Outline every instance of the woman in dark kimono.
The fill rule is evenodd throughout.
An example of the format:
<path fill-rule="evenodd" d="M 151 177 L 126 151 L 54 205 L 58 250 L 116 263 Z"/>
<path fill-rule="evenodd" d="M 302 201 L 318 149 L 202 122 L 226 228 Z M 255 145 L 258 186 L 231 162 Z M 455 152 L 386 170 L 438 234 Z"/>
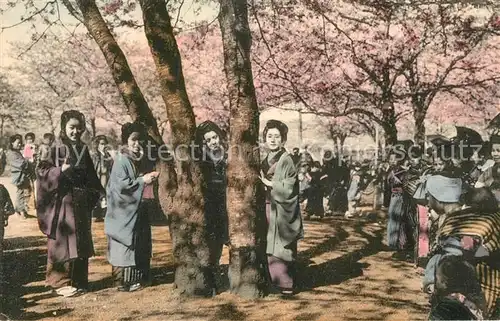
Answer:
<path fill-rule="evenodd" d="M 88 290 L 88 260 L 94 253 L 91 231 L 91 212 L 103 191 L 94 168 L 87 146 L 80 140 L 85 128 L 85 119 L 83 113 L 73 110 L 63 112 L 61 116 L 61 145 L 54 147 L 46 159 L 41 159 L 37 169 L 37 213 L 40 230 L 48 237 L 48 259 L 46 279 L 48 285 L 55 289 L 56 294 L 68 297 Z"/>
<path fill-rule="evenodd" d="M 309 182 L 309 187 L 308 192 L 307 203 L 305 211 L 307 213 L 305 219 L 309 219 L 313 215 L 319 216 L 320 218 L 324 217 L 323 193 L 322 184 L 322 178 L 323 174 L 320 170 L 321 166 L 319 162 L 315 161 L 312 165 L 311 171 L 305 175 Z"/>
<path fill-rule="evenodd" d="M 261 179 L 266 189 L 266 213 L 268 224 L 266 254 L 267 252 L 269 275 L 272 285 L 278 288 L 283 295 L 292 295 L 294 288 L 295 268 L 294 264 L 297 257 L 297 241 L 303 237 L 303 224 L 298 201 L 299 195 L 299 187 L 296 169 L 292 159 L 283 147 L 287 139 L 288 127 L 283 123 L 277 120 L 268 120 L 262 136 L 269 150 L 269 152 L 261 164 Z"/>
<path fill-rule="evenodd" d="M 150 185 L 158 178 L 158 172 L 150 172 L 140 176 L 140 165 L 144 155 L 143 151 L 145 141 L 148 137 L 146 129 L 140 123 L 128 123 L 122 126 L 122 142 L 125 146 L 117 155 L 112 169 L 107 191 L 107 210 L 105 218 L 105 232 L 108 237 L 108 260 L 112 266 L 112 276 L 119 291 L 130 292 L 137 291 L 149 282 L 150 266 L 150 261 L 152 254 L 152 241 L 151 228 L 146 205 L 143 201 L 145 186 Z"/>
<path fill-rule="evenodd" d="M 223 143 L 224 133 L 216 124 L 210 121 L 205 121 L 198 126 L 196 133 L 197 146 L 201 147 L 198 151 L 198 158 L 204 179 L 204 184 L 202 187 L 205 205 L 205 230 L 210 253 L 210 266 L 216 276 L 218 268 L 224 244 L 229 244 L 228 219 L 226 204 L 226 194 L 227 180 L 226 176 L 227 160 L 227 154 L 224 149 Z M 216 288 L 215 279 L 212 287 Z"/>
<path fill-rule="evenodd" d="M 392 249 L 397 251 L 395 257 L 403 256 L 407 259 L 411 256 L 410 252 L 413 248 L 415 241 L 414 229 L 416 228 L 416 205 L 411 196 L 403 188 L 403 182 L 408 170 L 403 164 L 407 161 L 407 155 L 394 151 L 389 156 L 389 162 L 391 166 L 391 170 L 388 177 L 389 183 L 391 190 L 391 198 L 388 213 L 388 223 L 387 228 L 388 246 Z"/>
<path fill-rule="evenodd" d="M 32 192 L 31 181 L 33 174 L 33 169 L 32 164 L 28 160 L 24 158 L 21 152 L 22 136 L 17 134 L 10 137 L 10 149 L 7 155 L 7 162 L 10 166 L 13 186 L 16 186 L 16 192 L 15 211 L 23 218 L 28 218 L 28 205 Z"/>

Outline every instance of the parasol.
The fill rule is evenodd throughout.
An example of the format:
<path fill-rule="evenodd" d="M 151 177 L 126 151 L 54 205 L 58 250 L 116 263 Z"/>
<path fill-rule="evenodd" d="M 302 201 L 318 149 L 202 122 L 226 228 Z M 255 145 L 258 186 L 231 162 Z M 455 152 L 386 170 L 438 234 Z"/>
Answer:
<path fill-rule="evenodd" d="M 451 143 L 450 142 L 450 140 L 444 136 L 440 135 L 429 135 L 428 138 L 431 144 L 435 146 L 440 146 Z"/>
<path fill-rule="evenodd" d="M 468 145 L 481 145 L 483 144 L 483 140 L 481 135 L 476 131 L 468 127 L 456 126 L 457 134 L 452 140 L 452 142 L 457 143 L 461 141 Z"/>

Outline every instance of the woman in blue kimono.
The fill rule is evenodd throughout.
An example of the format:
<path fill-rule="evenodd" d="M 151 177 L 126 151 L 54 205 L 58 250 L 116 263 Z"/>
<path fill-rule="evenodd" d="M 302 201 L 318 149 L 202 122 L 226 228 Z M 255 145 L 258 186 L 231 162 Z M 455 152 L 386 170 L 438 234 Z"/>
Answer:
<path fill-rule="evenodd" d="M 152 253 L 152 244 L 151 227 L 146 209 L 142 200 L 145 185 L 152 184 L 158 177 L 158 172 L 150 172 L 141 176 L 139 166 L 141 160 L 144 156 L 143 149 L 145 141 L 148 136 L 145 128 L 140 123 L 128 123 L 122 126 L 121 138 L 124 146 L 118 154 L 113 165 L 107 191 L 107 210 L 105 218 L 105 232 L 108 238 L 108 260 L 112 266 L 112 274 L 119 291 L 132 292 L 140 289 L 149 281 L 150 261 Z"/>
<path fill-rule="evenodd" d="M 282 295 L 292 295 L 294 290 L 295 264 L 297 257 L 297 241 L 303 237 L 303 226 L 299 203 L 299 183 L 297 177 L 297 171 L 292 158 L 283 147 L 287 139 L 288 127 L 283 123 L 277 120 L 269 120 L 263 132 L 263 137 L 269 152 L 261 164 L 261 179 L 266 190 L 266 213 L 268 225 L 266 254 L 267 252 L 269 277 L 273 286 L 281 291 Z"/>
<path fill-rule="evenodd" d="M 7 162 L 10 166 L 11 170 L 12 184 L 17 187 L 16 194 L 15 211 L 23 218 L 28 218 L 28 205 L 32 192 L 31 180 L 33 176 L 33 166 L 28 160 L 24 158 L 21 152 L 22 142 L 23 144 L 22 135 L 17 134 L 10 137 L 10 149 L 7 155 Z"/>

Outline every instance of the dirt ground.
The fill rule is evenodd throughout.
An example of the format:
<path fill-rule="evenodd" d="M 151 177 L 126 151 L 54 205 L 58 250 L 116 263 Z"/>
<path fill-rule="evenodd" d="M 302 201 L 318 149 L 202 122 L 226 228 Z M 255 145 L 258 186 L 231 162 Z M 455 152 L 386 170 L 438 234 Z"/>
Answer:
<path fill-rule="evenodd" d="M 21 320 L 144 320 L 399 320 L 410 320 L 425 319 L 428 309 L 426 298 L 420 291 L 420 278 L 413 264 L 394 260 L 384 246 L 385 222 L 379 215 L 365 215 L 364 217 L 347 220 L 342 217 L 325 218 L 305 222 L 305 239 L 300 242 L 299 250 L 300 274 L 300 293 L 290 299 L 271 296 L 255 301 L 242 300 L 226 291 L 211 299 L 187 299 L 176 297 L 172 291 L 173 273 L 170 237 L 166 226 L 153 226 L 153 285 L 141 291 L 130 293 L 122 293 L 111 287 L 110 280 L 111 267 L 106 260 L 106 242 L 103 232 L 103 223 L 93 223 L 93 233 L 97 255 L 90 262 L 91 293 L 75 298 L 53 297 L 44 283 L 46 256 L 45 237 L 39 232 L 35 218 L 24 220 L 12 216 L 6 229 L 5 250 L 5 271 L 8 284 L 5 311 L 11 318 Z M 6 177 L 1 177 L 0 182 L 7 186 L 13 198 L 15 194 Z M 226 248 L 222 262 L 223 271 L 227 270 L 228 256 Z"/>

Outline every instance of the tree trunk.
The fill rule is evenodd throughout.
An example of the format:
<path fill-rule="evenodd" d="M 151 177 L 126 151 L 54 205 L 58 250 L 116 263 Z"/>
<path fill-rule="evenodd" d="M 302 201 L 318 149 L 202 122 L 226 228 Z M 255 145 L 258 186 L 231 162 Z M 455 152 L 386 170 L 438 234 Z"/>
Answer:
<path fill-rule="evenodd" d="M 3 137 L 4 133 L 4 117 L 0 117 L 0 137 Z"/>
<path fill-rule="evenodd" d="M 150 136 L 159 144 L 163 143 L 162 138 L 159 132 L 156 121 L 140 89 L 135 80 L 124 54 L 111 33 L 102 17 L 94 0 L 76 0 L 83 17 L 85 26 L 100 48 L 104 56 L 109 67 L 114 80 L 127 108 L 129 114 L 132 120 L 140 122 L 147 126 Z M 177 188 L 177 178 L 173 162 L 161 155 L 157 164 L 157 169 L 160 173 L 158 181 L 158 186 L 160 202 L 165 213 L 170 212 L 166 209 L 173 208 L 172 199 L 176 192 Z M 178 251 L 173 254 L 177 256 L 183 255 Z M 185 207 L 181 207 L 177 210 L 185 210 Z M 190 275 L 186 271 L 185 275 Z"/>
<path fill-rule="evenodd" d="M 420 146 L 424 146 L 426 138 L 426 134 L 425 121 L 426 113 L 423 106 L 414 106 L 414 113 L 413 113 L 415 125 L 414 140 L 415 144 L 419 145 Z"/>
<path fill-rule="evenodd" d="M 398 134 L 396 124 L 396 118 L 395 109 L 393 103 L 387 101 L 383 104 L 382 111 L 382 119 L 383 123 L 381 124 L 384 131 L 385 142 L 387 146 L 395 145 L 398 140 Z"/>
<path fill-rule="evenodd" d="M 301 106 L 298 112 L 299 120 L 299 127 L 298 131 L 299 137 L 299 146 L 302 146 L 303 138 L 303 115 L 302 108 Z"/>
<path fill-rule="evenodd" d="M 215 288 L 214 280 L 215 276 L 209 265 L 209 251 L 205 237 L 204 224 L 204 203 L 201 187 L 203 177 L 201 171 L 188 146 L 193 147 L 196 126 L 194 113 L 187 94 L 182 69 L 181 59 L 168 12 L 167 12 L 165 0 L 140 0 L 143 16 L 145 32 L 151 52 L 155 62 L 161 86 L 161 93 L 166 106 L 166 111 L 171 127 L 172 144 L 176 152 L 176 157 L 178 189 L 174 198 L 168 203 L 163 200 L 160 201 L 164 211 L 169 213 L 174 256 L 176 261 L 175 284 L 180 294 L 188 296 L 199 295 L 203 296 L 212 295 Z"/>
<path fill-rule="evenodd" d="M 140 89 L 135 80 L 125 56 L 106 24 L 94 0 L 77 0 L 78 7 L 82 13 L 85 26 L 100 48 L 112 73 L 113 78 L 126 105 L 129 114 L 134 121 L 136 120 L 147 126 L 151 136 L 159 143 L 161 143 L 161 137 L 159 134 L 156 121 Z"/>
<path fill-rule="evenodd" d="M 92 138 L 95 138 L 96 136 L 96 121 L 95 117 L 92 117 L 90 120 L 90 124 L 91 128 Z"/>
<path fill-rule="evenodd" d="M 259 168 L 260 158 L 258 146 L 259 124 L 259 113 L 253 80 L 250 56 L 251 42 L 251 36 L 248 21 L 247 1 L 239 0 L 220 0 L 220 7 L 219 22 L 222 34 L 224 57 L 224 63 L 230 106 L 230 140 L 229 163 L 227 175 L 228 179 L 228 211 L 231 243 L 229 271 L 231 292 L 246 298 L 255 298 L 263 296 L 265 283 L 264 271 L 262 268 L 265 257 L 265 250 L 262 245 L 266 235 L 264 199 L 259 192 Z"/>

